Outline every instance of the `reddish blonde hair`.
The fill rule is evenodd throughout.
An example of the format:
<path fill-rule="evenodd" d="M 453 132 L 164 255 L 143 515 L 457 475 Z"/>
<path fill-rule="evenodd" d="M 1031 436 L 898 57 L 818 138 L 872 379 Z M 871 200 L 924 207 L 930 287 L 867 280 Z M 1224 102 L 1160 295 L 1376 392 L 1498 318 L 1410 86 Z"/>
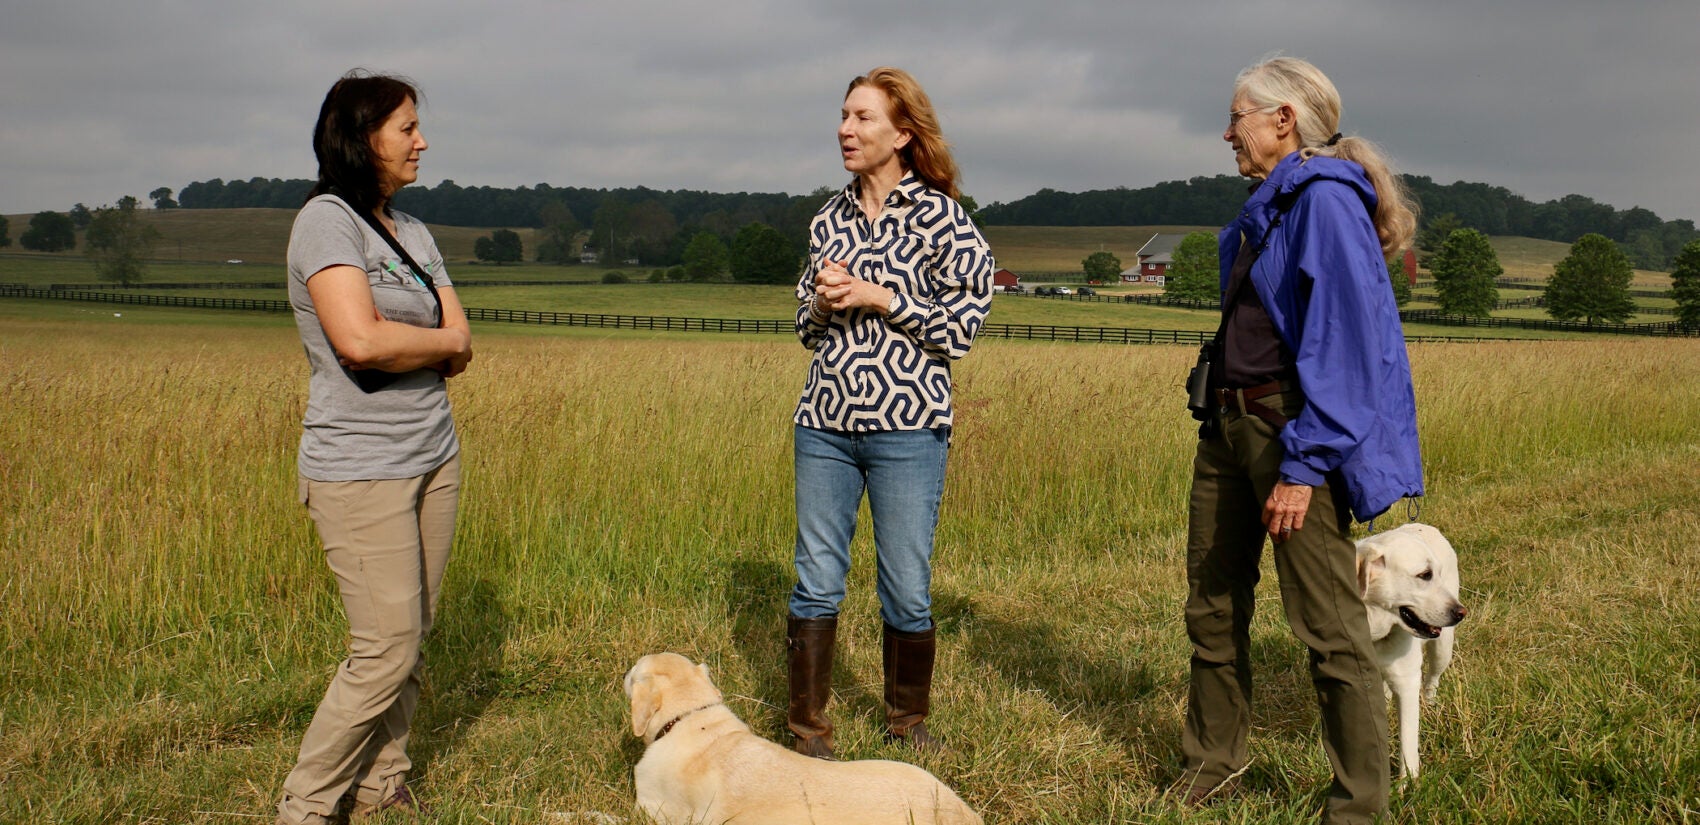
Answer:
<path fill-rule="evenodd" d="M 959 171 L 941 131 L 936 114 L 928 97 L 918 82 L 904 70 L 892 67 L 879 67 L 851 81 L 846 91 L 846 97 L 857 88 L 867 86 L 879 89 L 888 99 L 891 119 L 896 128 L 909 133 L 912 139 L 898 151 L 903 165 L 929 186 L 955 200 L 961 197 L 958 183 Z"/>

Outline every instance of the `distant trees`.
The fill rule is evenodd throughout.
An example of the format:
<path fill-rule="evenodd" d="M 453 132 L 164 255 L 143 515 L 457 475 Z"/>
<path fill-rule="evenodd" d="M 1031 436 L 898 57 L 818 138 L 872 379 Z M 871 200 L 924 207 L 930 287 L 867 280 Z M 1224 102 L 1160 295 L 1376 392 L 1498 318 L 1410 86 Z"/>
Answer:
<path fill-rule="evenodd" d="M 9 223 L 4 215 L 0 215 L 0 248 L 8 248 L 11 244 L 11 239 L 9 235 Z"/>
<path fill-rule="evenodd" d="M 1082 267 L 1089 282 L 1112 283 L 1119 283 L 1120 273 L 1123 267 L 1119 258 L 1112 253 L 1105 251 L 1099 251 L 1089 254 L 1082 262 Z"/>
<path fill-rule="evenodd" d="M 1141 189 L 1120 188 L 1073 193 L 1045 189 L 1010 203 L 995 203 L 978 209 L 975 220 L 984 225 L 1148 226 L 1153 225 L 1222 225 L 1234 216 L 1247 196 L 1245 180 L 1236 176 L 1219 175 L 1161 183 Z"/>
<path fill-rule="evenodd" d="M 1403 178 L 1425 215 L 1440 216 L 1430 222 L 1432 242 L 1417 245 L 1424 258 L 1436 251 L 1453 229 L 1469 227 L 1491 236 L 1513 235 L 1571 243 L 1585 233 L 1598 233 L 1628 246 L 1635 252 L 1637 265 L 1661 270 L 1685 243 L 1700 237 L 1692 220 L 1661 221 L 1657 215 L 1639 206 L 1622 211 L 1577 194 L 1537 204 L 1500 186 L 1461 181 L 1441 186 L 1428 177 L 1407 175 Z M 1010 203 L 994 203 L 979 210 L 976 219 L 984 225 L 1069 226 L 1219 225 L 1231 220 L 1247 197 L 1243 178 L 1220 175 L 1165 182 L 1141 189 L 1119 188 L 1071 193 L 1045 189 Z"/>
<path fill-rule="evenodd" d="M 1432 257 L 1439 252 L 1454 231 L 1463 227 L 1457 216 L 1449 212 L 1432 218 L 1418 233 L 1415 244 L 1419 252 L 1418 261 L 1419 265 L 1430 269 Z"/>
<path fill-rule="evenodd" d="M 143 221 L 139 211 L 139 201 L 133 197 L 127 196 L 120 199 L 117 207 L 103 207 L 94 211 L 85 235 L 85 252 L 93 263 L 98 277 L 105 280 L 128 284 L 139 281 L 145 270 L 145 260 L 151 253 L 160 236 L 157 229 Z"/>
<path fill-rule="evenodd" d="M 980 222 L 980 207 L 974 197 L 964 193 L 958 199 L 958 203 L 968 215 L 971 221 L 978 225 Z"/>
<path fill-rule="evenodd" d="M 499 264 L 523 261 L 523 247 L 521 237 L 510 229 L 498 229 L 488 236 L 479 238 L 475 241 L 474 252 L 477 259 Z"/>
<path fill-rule="evenodd" d="M 604 264 L 617 264 L 625 261 L 652 262 L 675 260 L 666 252 L 679 231 L 678 220 L 655 198 L 632 204 L 621 197 L 609 197 L 595 210 L 591 237 L 587 244 L 595 246 Z"/>
<path fill-rule="evenodd" d="M 31 219 L 28 228 L 19 236 L 20 245 L 27 250 L 46 252 L 58 252 L 73 249 L 76 244 L 76 227 L 69 216 L 55 211 L 47 210 L 36 213 Z"/>
<path fill-rule="evenodd" d="M 1671 296 L 1676 303 L 1678 323 L 1691 330 L 1700 330 L 1700 239 L 1688 243 L 1674 259 L 1671 274 L 1672 285 Z"/>
<path fill-rule="evenodd" d="M 149 193 L 148 197 L 153 201 L 155 209 L 173 209 L 178 208 L 179 204 L 172 198 L 173 190 L 168 187 L 159 187 Z"/>
<path fill-rule="evenodd" d="M 580 226 L 573 212 L 562 201 L 556 200 L 545 204 L 539 212 L 539 219 L 542 225 L 536 252 L 536 261 L 557 264 L 570 264 L 579 262 L 579 244 Z"/>
<path fill-rule="evenodd" d="M 69 210 L 68 215 L 77 229 L 81 230 L 86 228 L 92 220 L 92 212 L 83 203 L 78 202 Z"/>
<path fill-rule="evenodd" d="M 227 183 L 218 177 L 204 182 L 193 182 L 182 187 L 176 198 L 181 208 L 281 208 L 296 209 L 303 205 L 314 181 L 302 179 L 283 180 L 254 177 L 246 181 L 234 180 Z M 403 206 L 403 211 L 425 220 L 430 220 Z M 489 221 L 478 225 L 502 225 L 503 221 Z"/>
<path fill-rule="evenodd" d="M 1221 295 L 1218 239 L 1207 232 L 1194 232 L 1184 237 L 1171 254 L 1172 262 L 1165 275 L 1164 296 L 1209 301 L 1220 301 Z"/>
<path fill-rule="evenodd" d="M 1398 258 L 1387 261 L 1390 286 L 1397 306 L 1402 307 L 1408 303 L 1411 297 L 1411 286 L 1407 274 Z"/>
<path fill-rule="evenodd" d="M 703 231 L 694 235 L 686 247 L 683 256 L 683 263 L 688 279 L 694 282 L 703 282 L 716 280 L 727 271 L 730 253 L 725 243 L 711 232 Z"/>
<path fill-rule="evenodd" d="M 1474 229 L 1455 229 L 1430 259 L 1429 268 L 1435 280 L 1440 311 L 1444 313 L 1484 317 L 1489 316 L 1498 303 L 1497 279 L 1503 275 L 1503 269 L 1486 235 Z"/>
<path fill-rule="evenodd" d="M 1545 292 L 1548 313 L 1557 320 L 1584 319 L 1589 325 L 1599 322 L 1620 323 L 1626 321 L 1634 314 L 1636 308 L 1628 290 L 1633 273 L 1629 260 L 1613 241 L 1599 234 L 1590 233 L 1583 236 L 1572 245 L 1570 253 L 1556 265 Z"/>
<path fill-rule="evenodd" d="M 743 226 L 734 237 L 731 246 L 730 268 L 733 280 L 746 283 L 792 284 L 798 277 L 801 266 L 801 258 L 781 232 L 765 223 L 754 222 Z"/>
<path fill-rule="evenodd" d="M 680 263 L 684 249 L 697 231 L 710 231 L 729 243 L 737 228 L 758 221 L 778 229 L 797 251 L 806 248 L 809 220 L 840 187 L 824 186 L 802 196 L 779 193 L 717 193 L 643 188 L 591 189 L 538 184 L 511 188 L 461 186 L 448 179 L 433 187 L 409 186 L 395 194 L 395 207 L 426 222 L 454 226 L 545 228 L 556 223 L 543 213 L 553 203 L 572 213 L 577 234 L 568 244 L 540 233 L 536 252 L 545 260 L 570 261 L 580 240 L 610 265 L 637 258 L 649 267 Z M 1463 181 L 1442 185 L 1422 176 L 1404 177 L 1425 214 L 1447 219 L 1430 221 L 1431 246 L 1418 245 L 1425 257 L 1437 250 L 1452 229 L 1470 227 L 1491 236 L 1516 235 L 1568 243 L 1590 231 L 1620 242 L 1638 266 L 1663 270 L 1686 242 L 1700 238 L 1692 220 L 1663 221 L 1646 208 L 1617 209 L 1576 194 L 1538 205 L 1501 187 Z M 1220 226 L 1233 218 L 1246 198 L 1246 181 L 1236 176 L 1222 175 L 1165 182 L 1139 189 L 1120 188 L 1074 193 L 1045 189 L 1013 202 L 979 206 L 967 195 L 960 201 L 979 225 L 1080 226 Z M 254 178 L 246 180 L 191 182 L 175 196 L 181 208 L 300 207 L 313 181 Z"/>

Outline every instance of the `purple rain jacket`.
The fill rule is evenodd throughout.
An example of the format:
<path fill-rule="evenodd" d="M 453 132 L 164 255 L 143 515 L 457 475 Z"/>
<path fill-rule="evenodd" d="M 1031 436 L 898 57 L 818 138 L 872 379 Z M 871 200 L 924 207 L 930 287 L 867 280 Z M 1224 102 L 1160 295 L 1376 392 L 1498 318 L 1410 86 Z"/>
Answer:
<path fill-rule="evenodd" d="M 1377 198 L 1360 164 L 1320 155 L 1305 161 L 1297 151 L 1280 161 L 1219 236 L 1222 290 L 1226 293 L 1229 271 L 1242 242 L 1256 242 L 1275 219 L 1280 219 L 1249 275 L 1257 294 L 1287 349 L 1295 355 L 1298 380 L 1306 403 L 1278 435 L 1285 452 L 1280 477 L 1290 483 L 1318 486 L 1337 469 L 1348 491 L 1352 517 L 1364 522 L 1384 512 L 1402 497 L 1424 494 L 1412 379 L 1400 320 L 1380 244 L 1370 216 Z"/>

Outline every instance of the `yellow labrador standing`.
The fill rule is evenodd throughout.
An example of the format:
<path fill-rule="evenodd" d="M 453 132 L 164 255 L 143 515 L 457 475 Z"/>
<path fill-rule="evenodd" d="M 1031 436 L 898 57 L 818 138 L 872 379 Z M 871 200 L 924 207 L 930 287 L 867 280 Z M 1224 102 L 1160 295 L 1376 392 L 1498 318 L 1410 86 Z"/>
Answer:
<path fill-rule="evenodd" d="M 955 793 L 926 771 L 911 764 L 882 760 L 835 762 L 806 757 L 757 736 L 725 706 L 704 665 L 695 665 L 679 654 L 662 653 L 643 656 L 624 677 L 624 689 L 631 702 L 632 729 L 647 745 L 634 773 L 638 807 L 662 825 L 979 825 L 982 821 Z"/>
<path fill-rule="evenodd" d="M 1398 707 L 1401 775 L 1415 778 L 1420 770 L 1418 701 L 1432 701 L 1440 677 L 1452 660 L 1454 628 L 1468 612 L 1458 600 L 1460 578 L 1455 551 L 1437 528 L 1424 524 L 1413 523 L 1369 536 L 1357 543 L 1358 589 L 1368 611 L 1370 633 L 1384 680 Z"/>

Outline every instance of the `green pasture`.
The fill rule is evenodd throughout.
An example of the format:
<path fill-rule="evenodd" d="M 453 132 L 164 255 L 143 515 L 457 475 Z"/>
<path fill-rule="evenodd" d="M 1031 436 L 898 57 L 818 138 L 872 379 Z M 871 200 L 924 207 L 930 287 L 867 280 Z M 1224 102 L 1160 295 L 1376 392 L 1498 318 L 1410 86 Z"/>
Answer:
<path fill-rule="evenodd" d="M 472 246 L 489 228 L 432 227 L 466 305 L 479 308 L 629 315 L 754 319 L 789 319 L 794 309 L 790 288 L 723 284 L 643 284 L 653 267 L 554 266 L 531 263 L 497 266 L 472 262 Z M 147 211 L 147 217 L 163 234 L 145 278 L 151 282 L 283 282 L 286 277 L 282 261 L 293 210 L 245 209 Z M 1000 266 L 1020 272 L 1045 273 L 1077 270 L 1083 257 L 1100 250 L 1111 251 L 1131 266 L 1138 250 L 1154 233 L 1184 233 L 1201 227 L 1152 226 L 1148 227 L 986 227 Z M 995 297 L 992 323 L 1115 328 L 1210 330 L 1217 324 L 1211 312 L 1107 302 L 1041 299 L 1033 296 Z M 0 283 L 72 283 L 97 288 L 92 266 L 79 251 L 51 255 L 13 251 L 0 252 Z M 1493 238 L 1493 244 L 1509 277 L 1545 278 L 1568 250 L 1568 245 L 1524 238 Z M 1544 340 L 1586 338 L 1586 334 L 1412 324 L 1405 329 L 1409 336 L 1477 337 Z M 221 290 L 172 290 L 169 294 L 215 298 L 283 298 L 282 290 L 225 289 Z M 1637 288 L 1668 288 L 1668 274 L 1637 272 Z M 1495 313 L 1501 317 L 1546 319 L 1542 309 L 1511 309 Z M 1107 296 L 1156 291 L 1148 287 L 1116 285 L 1099 289 Z M 620 271 L 634 283 L 606 286 L 599 282 L 608 271 Z M 555 281 L 545 286 L 485 286 L 499 281 Z M 1026 279 L 1028 286 L 1074 279 L 1036 274 Z M 1670 316 L 1646 314 L 1631 319 L 1632 324 L 1670 321 Z M 1649 307 L 1672 305 L 1668 299 L 1636 299 Z M 1523 297 L 1524 290 L 1502 290 L 1502 297 Z M 530 230 L 519 230 L 529 250 L 533 240 Z M 1432 287 L 1423 287 L 1417 294 L 1432 294 Z"/>
<path fill-rule="evenodd" d="M 345 629 L 333 582 L 293 490 L 307 371 L 288 315 L 1 300 L 0 478 L 0 821 L 56 823 L 265 823 L 309 717 L 343 651 Z M 642 750 L 631 734 L 619 678 L 641 654 L 671 649 L 708 664 L 732 707 L 762 735 L 782 740 L 784 595 L 791 581 L 790 417 L 808 355 L 787 337 L 673 336 L 475 324 L 475 362 L 451 387 L 466 465 L 461 519 L 413 740 L 413 787 L 445 823 L 633 822 L 631 771 Z M 939 534 L 934 589 L 941 650 L 932 727 L 952 749 L 919 758 L 881 742 L 878 625 L 867 536 L 858 537 L 833 704 L 843 757 L 918 759 L 994 823 L 1310 823 L 1328 790 L 1303 650 L 1281 623 L 1272 568 L 1252 633 L 1258 690 L 1246 794 L 1205 812 L 1177 811 L 1159 793 L 1175 773 L 1188 650 L 1181 618 L 1185 505 L 1193 437 L 1178 391 L 1192 348 L 1051 345 L 985 340 L 955 370 L 958 419 Z M 1411 345 L 1429 494 L 1420 513 L 1459 547 L 1469 617 L 1459 629 L 1458 658 L 1424 717 L 1424 776 L 1395 786 L 1394 823 L 1700 823 L 1699 510 L 1700 340 L 1598 340 Z"/>
<path fill-rule="evenodd" d="M 161 263 L 221 263 L 234 258 L 248 264 L 283 264 L 294 211 L 282 209 L 145 210 L 144 217 L 162 233 L 154 254 Z M 1079 272 L 1084 258 L 1096 251 L 1111 251 L 1129 267 L 1137 260 L 1136 253 L 1156 232 L 1188 232 L 1200 227 L 1143 226 L 1139 227 L 986 227 L 985 232 L 1000 265 L 1017 271 Z M 457 227 L 432 225 L 431 231 L 443 255 L 453 268 L 474 260 L 474 242 L 497 228 L 510 228 L 518 233 L 529 258 L 536 248 L 536 230 L 518 227 Z M 570 267 L 545 269 L 580 279 L 587 270 L 597 277 L 608 268 L 618 268 L 641 281 L 655 267 Z M 8 216 L 15 237 L 28 225 L 29 215 Z M 48 256 L 83 261 L 79 251 Z M 5 254 L 0 252 L 0 268 L 5 267 Z M 501 267 L 507 272 L 517 267 Z"/>
<path fill-rule="evenodd" d="M 1494 236 L 1489 239 L 1506 277 L 1512 278 L 1544 280 L 1551 276 L 1554 264 L 1569 254 L 1570 245 L 1559 242 L 1512 236 Z M 1635 270 L 1631 288 L 1644 289 L 1668 289 L 1670 285 L 1669 273 Z"/>

